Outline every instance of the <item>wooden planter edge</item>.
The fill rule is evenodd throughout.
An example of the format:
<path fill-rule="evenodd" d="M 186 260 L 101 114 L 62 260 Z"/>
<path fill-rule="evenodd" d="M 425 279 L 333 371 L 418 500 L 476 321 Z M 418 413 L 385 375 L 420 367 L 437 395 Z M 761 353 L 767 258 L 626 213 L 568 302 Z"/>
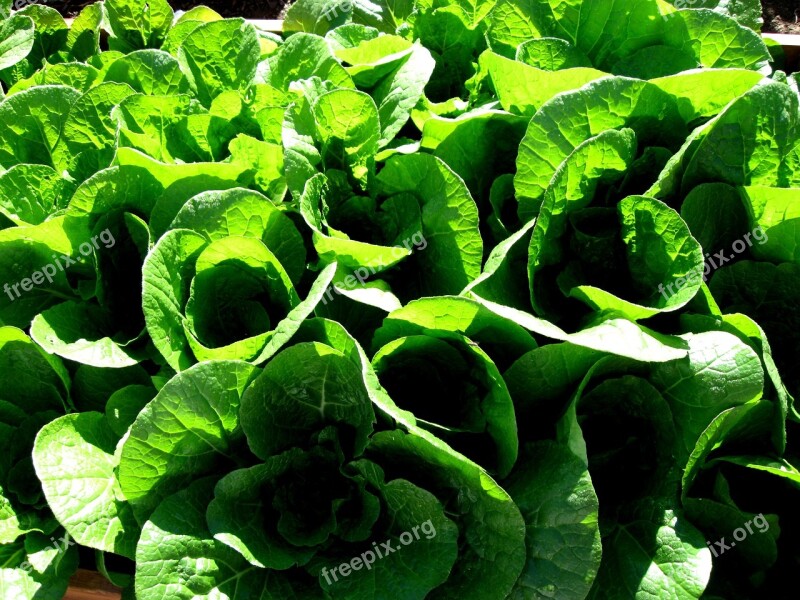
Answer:
<path fill-rule="evenodd" d="M 79 569 L 71 579 L 70 583 L 63 600 L 118 600 L 122 597 L 120 588 L 114 586 L 103 576 L 97 572 L 81 569 Z"/>

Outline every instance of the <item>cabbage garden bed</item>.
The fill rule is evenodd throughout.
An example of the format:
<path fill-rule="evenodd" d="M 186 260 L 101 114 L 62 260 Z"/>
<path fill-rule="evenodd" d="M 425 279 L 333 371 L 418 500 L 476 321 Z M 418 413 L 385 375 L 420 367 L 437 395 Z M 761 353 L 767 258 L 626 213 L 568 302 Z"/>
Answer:
<path fill-rule="evenodd" d="M 800 417 L 794 403 L 800 389 L 800 125 L 798 82 L 777 45 L 760 37 L 758 2 L 703 2 L 704 8 L 677 8 L 655 0 L 337 2 L 301 0 L 289 9 L 279 35 L 272 24 L 224 18 L 202 7 L 176 16 L 165 0 L 109 0 L 88 6 L 69 24 L 52 7 L 31 4 L 0 22 L 0 522 L 0 588 L 4 599 L 73 598 L 284 600 L 725 599 L 786 598 L 800 562 Z"/>

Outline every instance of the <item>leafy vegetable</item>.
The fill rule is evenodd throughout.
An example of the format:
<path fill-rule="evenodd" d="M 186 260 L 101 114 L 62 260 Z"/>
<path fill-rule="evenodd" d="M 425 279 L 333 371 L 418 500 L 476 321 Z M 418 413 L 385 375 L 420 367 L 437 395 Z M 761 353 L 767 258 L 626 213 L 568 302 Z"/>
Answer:
<path fill-rule="evenodd" d="M 731 599 L 784 597 L 794 583 L 798 554 L 800 339 L 800 105 L 796 74 L 785 75 L 758 33 L 761 8 L 756 0 L 517 0 L 297 1 L 289 8 L 280 37 L 242 19 L 226 19 L 204 6 L 176 14 L 166 0 L 106 0 L 87 6 L 69 23 L 51 6 L 0 4 L 0 489 L 0 587 L 5 598 L 61 599 L 77 568 L 96 570 L 122 589 L 124 599 L 327 600 Z"/>

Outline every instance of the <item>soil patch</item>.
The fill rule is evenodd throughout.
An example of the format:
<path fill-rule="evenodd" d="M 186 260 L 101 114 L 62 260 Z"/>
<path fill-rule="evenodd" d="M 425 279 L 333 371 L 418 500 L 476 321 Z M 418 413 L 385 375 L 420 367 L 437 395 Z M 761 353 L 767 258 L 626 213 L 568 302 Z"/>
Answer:
<path fill-rule="evenodd" d="M 800 34 L 800 4 L 800 0 L 762 0 L 764 25 L 763 32 L 790 34 Z"/>
<path fill-rule="evenodd" d="M 252 19 L 278 19 L 283 17 L 292 0 L 169 0 L 170 5 L 176 10 L 187 10 L 199 5 L 206 5 L 214 10 L 224 17 L 242 17 Z M 58 10 L 66 17 L 75 17 L 84 6 L 91 4 L 96 0 L 30 0 L 26 3 L 35 3 L 46 4 Z"/>
<path fill-rule="evenodd" d="M 177 10 L 187 10 L 197 5 L 204 4 L 215 10 L 224 17 L 241 17 L 253 19 L 282 19 L 292 0 L 170 0 L 170 4 Z M 762 0 L 764 25 L 763 32 L 777 33 L 800 34 L 800 0 Z M 90 4 L 95 0 L 18 0 L 21 2 L 46 4 L 61 11 L 67 17 L 75 16 L 84 6 Z"/>

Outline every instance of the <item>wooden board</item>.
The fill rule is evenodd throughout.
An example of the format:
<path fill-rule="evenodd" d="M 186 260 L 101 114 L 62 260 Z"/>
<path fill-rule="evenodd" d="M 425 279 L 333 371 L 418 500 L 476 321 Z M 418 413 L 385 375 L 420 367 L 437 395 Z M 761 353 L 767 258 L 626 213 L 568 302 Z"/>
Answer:
<path fill-rule="evenodd" d="M 91 571 L 79 569 L 75 575 L 71 578 L 69 586 L 63 600 L 120 600 L 121 596 L 121 590 L 110 583 L 99 573 Z"/>
<path fill-rule="evenodd" d="M 787 73 L 797 72 L 800 71 L 800 35 L 794 34 L 763 34 L 763 37 L 773 40 L 782 46 L 786 57 L 786 69 Z"/>
<path fill-rule="evenodd" d="M 283 20 L 262 20 L 248 19 L 247 21 L 252 24 L 257 28 L 265 31 L 277 33 L 281 33 L 283 29 Z"/>

